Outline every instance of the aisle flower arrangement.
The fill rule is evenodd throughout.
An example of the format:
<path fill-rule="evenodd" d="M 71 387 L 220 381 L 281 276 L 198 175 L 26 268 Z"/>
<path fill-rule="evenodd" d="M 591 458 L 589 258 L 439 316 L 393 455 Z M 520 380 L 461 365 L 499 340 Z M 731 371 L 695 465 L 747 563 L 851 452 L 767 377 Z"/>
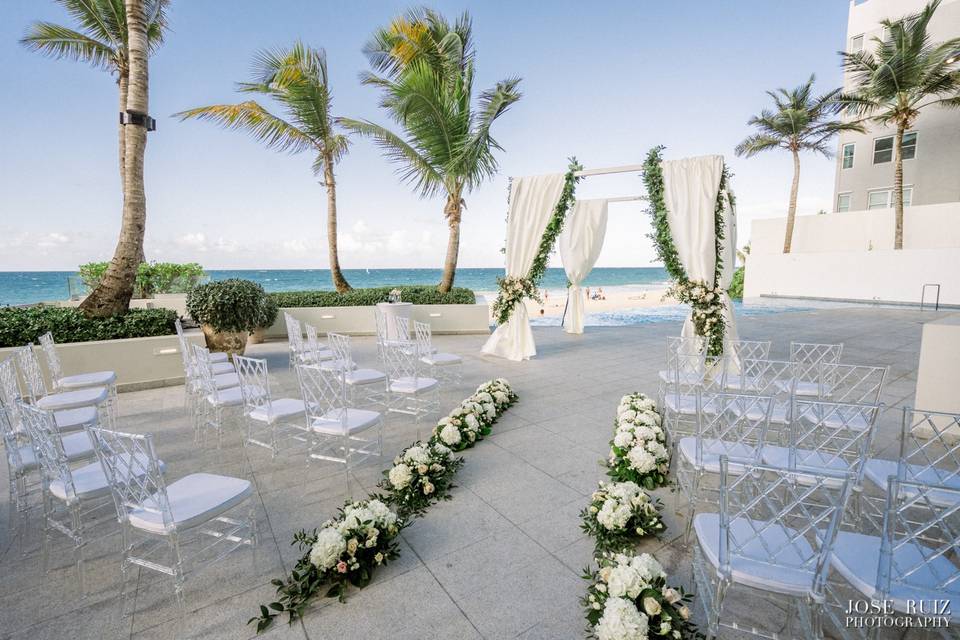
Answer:
<path fill-rule="evenodd" d="M 339 510 L 336 518 L 327 521 L 311 533 L 301 530 L 294 535 L 294 541 L 304 553 L 289 576 L 283 580 L 276 579 L 271 582 L 277 589 L 277 600 L 267 605 L 261 605 L 259 615 L 249 620 L 249 624 L 256 623 L 257 633 L 261 632 L 271 625 L 275 618 L 286 613 L 290 624 L 302 617 L 309 603 L 322 592 L 327 597 L 336 597 L 341 601 L 345 601 L 348 585 L 363 588 L 368 584 L 377 568 L 398 557 L 399 547 L 396 539 L 407 523 L 379 499 L 370 499 L 353 502 L 348 502 Z"/>
<path fill-rule="evenodd" d="M 461 451 L 470 447 L 491 433 L 492 425 L 503 412 L 516 401 L 517 397 L 506 379 L 497 378 L 479 386 L 474 394 L 467 398 L 447 416 L 439 420 L 433 431 L 431 442 L 439 442 L 455 451 Z"/>
<path fill-rule="evenodd" d="M 666 529 L 659 512 L 660 501 L 650 496 L 636 483 L 629 482 L 600 483 L 599 487 L 592 495 L 590 505 L 579 514 L 582 520 L 581 528 L 594 539 L 596 552 L 626 550 L 638 542 L 641 538 L 658 535 Z"/>
<path fill-rule="evenodd" d="M 462 457 L 454 457 L 451 449 L 440 442 L 426 444 L 419 441 L 406 448 L 394 460 L 393 466 L 384 473 L 384 477 L 377 486 L 386 492 L 381 498 L 386 503 L 393 506 L 402 518 L 422 515 L 430 505 L 438 501 L 451 499 L 450 490 L 453 486 L 453 477 L 462 465 L 464 461 Z"/>
<path fill-rule="evenodd" d="M 615 429 L 608 461 L 608 475 L 615 480 L 626 482 L 633 482 L 649 490 L 669 484 L 668 476 L 669 466 L 669 453 L 665 445 L 665 434 L 661 424 L 661 417 L 653 400 L 640 392 L 623 396 L 617 410 L 615 421 Z"/>
<path fill-rule="evenodd" d="M 582 600 L 588 623 L 587 636 L 601 640 L 641 640 L 661 638 L 673 640 L 683 640 L 703 637 L 691 621 L 689 605 L 693 597 L 682 589 L 667 586 L 667 576 L 659 562 L 650 554 L 631 555 L 606 553 L 596 558 L 597 569 L 585 572 L 583 577 L 591 583 L 587 594 Z"/>

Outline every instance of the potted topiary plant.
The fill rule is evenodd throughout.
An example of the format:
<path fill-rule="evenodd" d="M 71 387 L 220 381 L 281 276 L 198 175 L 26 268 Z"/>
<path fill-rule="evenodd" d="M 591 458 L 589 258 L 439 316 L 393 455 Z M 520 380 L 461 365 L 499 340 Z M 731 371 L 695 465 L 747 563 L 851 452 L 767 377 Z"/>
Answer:
<path fill-rule="evenodd" d="M 256 327 L 250 334 L 248 341 L 249 344 L 259 344 L 264 342 L 266 332 L 275 322 L 279 312 L 279 308 L 273 298 L 269 295 L 265 295 L 260 306 L 260 316 L 257 321 Z"/>
<path fill-rule="evenodd" d="M 191 317 L 200 324 L 206 339 L 207 346 L 213 351 L 220 351 L 243 355 L 249 334 L 259 327 L 264 317 L 263 306 L 268 296 L 261 286 L 251 281 L 239 279 L 227 279 L 197 286 L 189 292 L 186 303 L 187 310 Z"/>

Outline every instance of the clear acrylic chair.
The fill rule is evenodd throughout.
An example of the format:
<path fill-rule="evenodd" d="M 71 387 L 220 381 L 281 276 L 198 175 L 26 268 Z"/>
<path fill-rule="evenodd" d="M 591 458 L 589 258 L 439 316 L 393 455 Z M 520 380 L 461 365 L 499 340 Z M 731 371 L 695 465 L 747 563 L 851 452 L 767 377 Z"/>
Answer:
<path fill-rule="evenodd" d="M 14 431 L 25 434 L 17 407 L 19 402 L 27 400 L 21 396 L 16 368 L 14 362 L 14 356 L 0 362 L 0 404 L 10 408 L 10 417 Z M 96 426 L 99 421 L 99 413 L 96 406 L 88 406 L 62 410 L 54 412 L 54 418 L 58 429 L 63 433 L 70 433 L 82 430 L 90 426 Z"/>
<path fill-rule="evenodd" d="M 389 340 L 382 345 L 385 360 L 386 390 L 388 396 L 389 412 L 412 415 L 417 426 L 417 437 L 420 438 L 420 423 L 423 416 L 440 411 L 439 390 L 439 381 L 423 373 L 426 366 L 421 359 L 422 355 L 415 340 Z"/>
<path fill-rule="evenodd" d="M 376 369 L 359 367 L 353 356 L 351 339 L 347 335 L 335 333 L 327 333 L 328 346 L 333 353 L 333 361 L 351 363 L 350 367 L 346 368 L 343 373 L 343 380 L 346 386 L 347 404 L 352 407 L 360 407 L 368 405 L 387 408 L 387 398 L 384 388 L 386 374 Z"/>
<path fill-rule="evenodd" d="M 39 337 L 41 349 L 44 354 L 48 370 L 52 382 L 53 392 L 60 392 L 94 387 L 106 387 L 109 392 L 108 406 L 115 420 L 118 409 L 117 387 L 116 383 L 117 377 L 115 372 L 106 370 L 67 375 L 64 374 L 53 336 L 51 332 L 47 332 Z"/>
<path fill-rule="evenodd" d="M 704 339 L 698 336 L 686 337 L 671 336 L 666 339 L 666 343 L 665 358 L 666 368 L 659 371 L 658 374 L 660 385 L 660 392 L 658 396 L 662 405 L 663 391 L 664 385 L 668 385 L 672 383 L 674 378 L 671 364 L 675 359 L 678 354 L 689 355 L 699 355 L 704 353 Z"/>
<path fill-rule="evenodd" d="M 91 429 L 100 462 L 105 473 L 121 527 L 123 548 L 121 598 L 123 604 L 128 570 L 133 565 L 160 572 L 173 578 L 174 590 L 181 613 L 185 614 L 184 583 L 188 575 L 217 563 L 235 549 L 246 546 L 252 549 L 257 545 L 256 513 L 252 485 L 248 480 L 206 473 L 191 473 L 167 485 L 162 462 L 157 457 L 151 435 L 137 435 L 95 428 Z M 245 509 L 245 516 L 229 516 L 230 511 Z M 164 563 L 162 553 L 165 546 L 169 559 Z"/>
<path fill-rule="evenodd" d="M 822 605 L 830 554 L 852 485 L 850 474 L 819 471 L 806 474 L 806 482 L 798 482 L 798 473 L 784 468 L 736 463 L 723 455 L 720 460 L 720 490 L 719 513 L 700 513 L 695 516 L 693 526 L 697 539 L 693 563 L 693 571 L 697 586 L 697 598 L 703 607 L 707 623 L 704 632 L 708 638 L 717 638 L 722 628 L 766 638 L 791 637 L 822 638 Z M 786 613 L 787 631 L 781 635 L 781 630 L 758 627 L 758 620 L 740 617 L 751 613 L 740 610 L 736 617 L 731 609 L 748 593 L 761 602 L 778 602 Z M 801 622 L 802 635 L 793 633 L 792 624 L 796 618 Z M 741 466 L 732 473 L 731 465 Z"/>
<path fill-rule="evenodd" d="M 32 344 L 15 349 L 16 363 L 25 386 L 24 398 L 40 409 L 56 412 L 74 412 L 66 415 L 70 417 L 69 422 L 73 422 L 73 416 L 86 417 L 93 408 L 96 412 L 98 421 L 102 424 L 112 424 L 113 412 L 109 410 L 110 392 L 106 386 L 90 387 L 61 392 L 49 393 Z"/>
<path fill-rule="evenodd" d="M 669 445 L 675 449 L 677 441 L 684 436 L 696 434 L 697 421 L 697 393 L 709 394 L 723 391 L 724 386 L 725 368 L 722 364 L 715 366 L 707 365 L 705 354 L 687 354 L 677 352 L 668 363 L 672 381 L 664 387 L 664 396 L 662 400 L 663 423 Z"/>
<path fill-rule="evenodd" d="M 786 444 L 786 428 L 792 421 L 795 396 L 796 374 L 796 364 L 788 361 L 743 359 L 741 363 L 740 378 L 740 393 L 764 396 L 769 396 L 773 399 L 770 420 L 771 427 L 766 436 L 766 442 L 772 444 Z"/>
<path fill-rule="evenodd" d="M 836 402 L 871 404 L 879 404 L 884 384 L 889 368 L 873 366 L 835 363 L 831 362 L 821 362 L 818 378 L 819 388 L 817 395 L 820 399 Z"/>
<path fill-rule="evenodd" d="M 222 447 L 222 437 L 225 421 L 243 406 L 243 396 L 239 384 L 227 387 L 220 386 L 209 359 L 210 352 L 207 348 L 197 345 L 191 345 L 194 363 L 199 382 L 201 397 L 195 408 L 194 417 L 195 440 L 199 443 L 203 441 L 207 429 L 211 428 L 216 431 L 218 448 Z"/>
<path fill-rule="evenodd" d="M 720 474 L 720 457 L 725 456 L 730 459 L 729 472 L 735 474 L 741 472 L 744 463 L 755 464 L 759 463 L 773 402 L 771 397 L 767 396 L 720 393 L 705 394 L 697 391 L 697 431 L 695 435 L 681 438 L 677 446 L 676 477 L 678 488 L 677 496 L 683 493 L 687 506 L 687 517 L 686 538 L 689 539 L 694 514 L 703 490 L 716 490 L 704 485 L 705 476 Z"/>
<path fill-rule="evenodd" d="M 458 385 L 462 380 L 462 357 L 452 353 L 440 352 L 434 349 L 432 342 L 432 329 L 430 324 L 418 321 L 413 321 L 415 338 L 420 353 L 426 355 L 421 355 L 421 361 L 428 366 L 430 375 L 436 379 Z"/>
<path fill-rule="evenodd" d="M 733 366 L 737 364 L 741 365 L 746 360 L 768 360 L 772 342 L 768 341 L 736 340 L 726 340 L 725 345 L 725 353 L 728 357 L 729 368 L 725 380 L 725 389 L 733 391 L 740 391 L 743 387 L 739 366 Z"/>
<path fill-rule="evenodd" d="M 796 375 L 797 375 L 796 396 L 818 396 L 820 391 L 819 376 L 821 363 L 839 363 L 843 347 L 843 343 L 835 344 L 827 344 L 790 342 L 790 361 L 797 365 Z"/>
<path fill-rule="evenodd" d="M 883 527 L 880 535 L 868 535 L 855 531 L 839 531 L 831 556 L 832 572 L 827 587 L 827 615 L 836 636 L 845 640 L 879 636 L 879 624 L 868 627 L 848 624 L 848 602 L 863 600 L 885 603 L 893 609 L 887 616 L 901 619 L 928 616 L 942 616 L 938 629 L 928 624 L 928 628 L 945 638 L 956 638 L 960 612 L 960 488 L 914 481 L 891 476 L 887 481 Z M 948 611 L 941 610 L 946 602 Z"/>
<path fill-rule="evenodd" d="M 211 352 L 210 359 L 214 366 L 215 373 L 226 373 L 233 370 L 233 368 L 229 361 L 229 355 L 224 352 Z M 182 326 L 180 319 L 176 317 L 175 326 L 182 357 L 187 358 L 191 357 L 191 350 Z"/>
<path fill-rule="evenodd" d="M 19 417 L 14 418 L 15 408 L 4 401 L 0 406 L 0 431 L 6 456 L 8 479 L 8 528 L 17 539 L 20 551 L 23 552 L 24 532 L 28 529 L 31 507 L 31 497 L 39 492 L 39 486 L 35 472 L 37 469 L 36 458 L 26 432 L 18 433 L 14 428 L 14 424 L 20 424 Z"/>
<path fill-rule="evenodd" d="M 323 371 L 316 365 L 297 365 L 296 372 L 306 410 L 306 426 L 310 434 L 310 444 L 307 459 L 308 465 L 313 461 L 328 461 L 344 464 L 347 490 L 349 495 L 349 476 L 351 465 L 360 462 L 372 455 L 382 455 L 383 418 L 379 412 L 351 407 L 347 404 L 344 377 L 347 373 L 343 370 L 335 374 Z M 372 439 L 363 435 L 371 431 L 376 434 Z"/>
<path fill-rule="evenodd" d="M 243 415 L 247 425 L 245 444 L 262 447 L 270 450 L 272 458 L 276 456 L 282 448 L 292 445 L 302 448 L 307 443 L 306 430 L 304 424 L 305 406 L 303 400 L 295 398 L 280 398 L 276 399 L 272 397 L 270 379 L 266 360 L 240 356 L 235 356 L 234 361 L 237 368 L 243 402 Z"/>

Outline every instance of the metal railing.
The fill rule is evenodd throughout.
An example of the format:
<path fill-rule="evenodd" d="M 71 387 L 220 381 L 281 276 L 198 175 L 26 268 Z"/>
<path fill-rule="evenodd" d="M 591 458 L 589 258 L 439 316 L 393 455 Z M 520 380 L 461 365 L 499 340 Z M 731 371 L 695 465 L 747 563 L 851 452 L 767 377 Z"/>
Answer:
<path fill-rule="evenodd" d="M 941 284 L 928 284 L 923 285 L 921 293 L 920 310 L 923 311 L 925 304 L 925 294 L 928 287 L 936 287 L 936 295 L 934 303 L 934 310 L 939 310 L 939 304 L 940 292 Z"/>

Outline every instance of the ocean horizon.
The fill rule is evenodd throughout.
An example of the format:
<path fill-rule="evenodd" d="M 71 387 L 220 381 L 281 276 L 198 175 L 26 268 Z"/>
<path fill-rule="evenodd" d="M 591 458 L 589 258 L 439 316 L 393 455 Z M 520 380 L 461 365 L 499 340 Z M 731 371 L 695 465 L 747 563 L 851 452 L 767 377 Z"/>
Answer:
<path fill-rule="evenodd" d="M 19 305 L 50 301 L 69 299 L 68 278 L 79 275 L 76 271 L 0 271 L 0 305 Z M 211 269 L 205 271 L 213 281 L 231 278 L 243 278 L 259 283 L 269 292 L 293 291 L 314 289 L 333 290 L 329 269 Z M 343 274 L 354 288 L 421 284 L 435 284 L 440 281 L 442 269 L 346 269 Z M 593 270 L 583 285 L 593 287 L 612 287 L 631 286 L 650 288 L 667 283 L 668 277 L 663 267 L 600 267 Z M 480 292 L 496 292 L 498 277 L 503 275 L 503 268 L 463 268 L 457 270 L 455 286 L 464 287 Z M 548 268 L 541 285 L 545 290 L 566 289 L 567 281 L 563 268 Z"/>

